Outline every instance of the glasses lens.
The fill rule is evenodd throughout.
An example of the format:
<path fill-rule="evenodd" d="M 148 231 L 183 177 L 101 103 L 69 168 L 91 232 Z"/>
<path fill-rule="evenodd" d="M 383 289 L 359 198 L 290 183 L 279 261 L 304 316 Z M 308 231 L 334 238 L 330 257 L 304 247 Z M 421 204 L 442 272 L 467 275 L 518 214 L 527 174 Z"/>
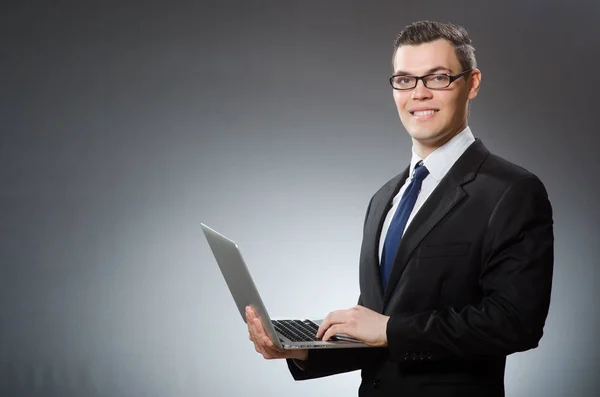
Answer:
<path fill-rule="evenodd" d="M 394 76 L 392 79 L 392 84 L 394 88 L 399 89 L 410 89 L 414 87 L 415 85 L 416 80 L 414 77 L 406 76 Z"/>
<path fill-rule="evenodd" d="M 450 82 L 450 77 L 446 75 L 440 75 L 432 75 L 428 76 L 424 79 L 426 87 L 435 89 L 438 88 L 445 88 L 449 86 Z"/>

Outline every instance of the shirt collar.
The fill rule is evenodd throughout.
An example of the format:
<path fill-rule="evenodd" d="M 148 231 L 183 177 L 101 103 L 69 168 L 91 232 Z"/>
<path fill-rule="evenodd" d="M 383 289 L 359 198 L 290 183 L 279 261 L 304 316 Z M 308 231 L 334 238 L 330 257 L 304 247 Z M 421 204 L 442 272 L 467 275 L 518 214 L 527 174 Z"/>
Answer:
<path fill-rule="evenodd" d="M 468 125 L 466 128 L 443 145 L 435 150 L 423 160 L 415 151 L 413 145 L 409 174 L 412 176 L 417 163 L 422 160 L 430 175 L 438 182 L 442 179 L 458 159 L 475 139 Z"/>

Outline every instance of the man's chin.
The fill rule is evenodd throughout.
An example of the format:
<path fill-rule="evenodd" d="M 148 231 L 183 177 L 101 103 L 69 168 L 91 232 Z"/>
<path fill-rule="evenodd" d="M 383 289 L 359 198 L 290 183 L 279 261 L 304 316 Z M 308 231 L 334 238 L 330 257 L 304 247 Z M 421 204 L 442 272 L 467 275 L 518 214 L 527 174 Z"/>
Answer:
<path fill-rule="evenodd" d="M 418 142 L 424 145 L 434 144 L 441 139 L 440 132 L 436 131 L 419 129 L 414 129 L 416 130 L 407 131 L 413 140 Z"/>
<path fill-rule="evenodd" d="M 419 146 L 424 149 L 426 148 L 432 150 L 438 148 L 444 144 L 448 139 L 443 134 L 436 131 L 432 131 L 424 132 L 422 131 L 420 132 L 409 133 L 411 137 L 413 144 Z"/>

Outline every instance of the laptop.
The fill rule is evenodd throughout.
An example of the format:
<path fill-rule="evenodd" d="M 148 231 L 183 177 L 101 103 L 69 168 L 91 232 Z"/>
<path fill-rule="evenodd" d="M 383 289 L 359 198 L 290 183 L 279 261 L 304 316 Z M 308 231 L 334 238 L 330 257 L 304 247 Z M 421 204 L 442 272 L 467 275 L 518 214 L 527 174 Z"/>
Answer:
<path fill-rule="evenodd" d="M 246 322 L 245 311 L 245 306 L 251 306 L 261 320 L 266 333 L 277 347 L 281 349 L 307 349 L 330 348 L 363 348 L 370 346 L 354 338 L 344 334 L 338 334 L 326 341 L 315 338 L 319 326 L 323 320 L 293 319 L 275 320 L 271 319 L 248 270 L 238 246 L 235 242 L 204 224 L 200 224 L 214 256 L 244 322 Z"/>

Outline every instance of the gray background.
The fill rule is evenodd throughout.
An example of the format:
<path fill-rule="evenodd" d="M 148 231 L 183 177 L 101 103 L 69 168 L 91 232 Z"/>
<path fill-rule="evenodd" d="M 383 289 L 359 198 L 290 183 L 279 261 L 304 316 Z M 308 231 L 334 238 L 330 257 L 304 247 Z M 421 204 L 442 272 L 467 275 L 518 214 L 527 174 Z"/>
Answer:
<path fill-rule="evenodd" d="M 358 254 L 364 210 L 374 190 L 409 164 L 410 142 L 397 116 L 388 82 L 393 38 L 403 26 L 420 18 L 462 23 L 472 35 L 483 77 L 482 88 L 472 107 L 471 129 L 492 151 L 535 172 L 546 185 L 555 211 L 556 261 L 551 309 L 540 348 L 508 358 L 506 381 L 508 396 L 593 396 L 599 391 L 598 299 L 600 243 L 598 132 L 597 128 L 600 37 L 600 2 L 517 1 L 489 4 L 485 2 L 322 1 L 270 2 L 75 2 L 3 2 L 0 23 L 0 396 L 155 396 L 322 395 L 356 395 L 359 372 L 306 382 L 293 382 L 284 363 L 263 360 L 255 352 L 198 225 L 204 221 L 238 242 L 272 315 L 321 317 L 331 310 L 353 306 L 358 296 Z"/>

